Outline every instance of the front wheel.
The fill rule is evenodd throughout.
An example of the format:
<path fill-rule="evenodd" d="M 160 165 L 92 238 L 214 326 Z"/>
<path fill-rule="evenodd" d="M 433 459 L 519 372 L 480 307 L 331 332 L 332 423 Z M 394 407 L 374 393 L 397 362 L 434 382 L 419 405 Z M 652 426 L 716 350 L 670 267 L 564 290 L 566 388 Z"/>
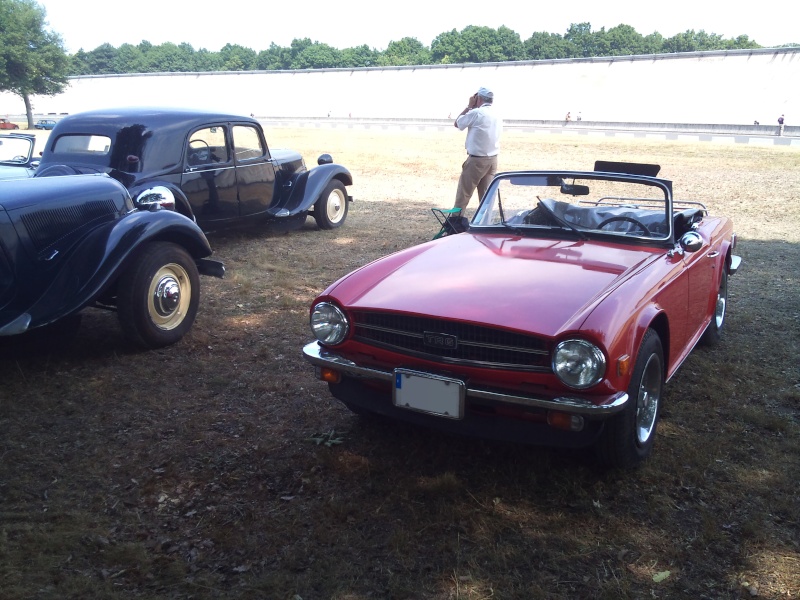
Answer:
<path fill-rule="evenodd" d="M 598 455 L 602 463 L 609 467 L 622 468 L 634 467 L 646 459 L 650 454 L 654 444 L 662 397 L 665 371 L 662 345 L 658 334 L 652 329 L 648 329 L 643 337 L 628 390 L 629 399 L 623 410 L 608 420 L 597 446 Z"/>
<path fill-rule="evenodd" d="M 124 272 L 119 281 L 117 303 L 119 320 L 124 333 L 134 343 L 149 348 L 163 347 L 178 342 L 188 331 L 194 322 L 199 304 L 199 275 L 195 262 L 185 249 L 173 243 L 156 241 L 145 246 L 133 264 Z"/>
<path fill-rule="evenodd" d="M 704 345 L 713 346 L 720 342 L 726 314 L 727 304 L 728 279 L 727 268 L 723 264 L 723 270 L 719 287 L 713 316 L 710 322 L 702 336 L 701 341 Z"/>
<path fill-rule="evenodd" d="M 348 211 L 348 205 L 345 187 L 340 181 L 334 179 L 330 181 L 314 205 L 314 217 L 317 224 L 321 229 L 328 230 L 340 227 L 345 221 Z"/>

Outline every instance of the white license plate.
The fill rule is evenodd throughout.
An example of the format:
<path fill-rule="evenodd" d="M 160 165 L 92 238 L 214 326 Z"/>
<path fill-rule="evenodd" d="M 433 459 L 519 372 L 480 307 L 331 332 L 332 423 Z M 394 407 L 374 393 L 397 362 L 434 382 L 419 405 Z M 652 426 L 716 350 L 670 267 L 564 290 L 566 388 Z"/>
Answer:
<path fill-rule="evenodd" d="M 464 414 L 465 385 L 463 381 L 429 374 L 402 369 L 396 369 L 393 399 L 394 404 L 399 407 L 452 419 L 462 419 Z"/>

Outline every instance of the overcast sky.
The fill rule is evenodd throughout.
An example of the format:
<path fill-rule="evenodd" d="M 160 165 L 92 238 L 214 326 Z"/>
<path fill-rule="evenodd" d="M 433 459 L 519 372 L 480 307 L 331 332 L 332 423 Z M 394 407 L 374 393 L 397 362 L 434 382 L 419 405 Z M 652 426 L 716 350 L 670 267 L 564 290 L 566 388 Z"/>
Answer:
<path fill-rule="evenodd" d="M 746 4 L 715 0 L 676 0 L 660 3 L 625 0 L 588 0 L 524 2 L 517 0 L 462 0 L 455 2 L 444 0 L 403 0 L 398 2 L 351 0 L 307 0 L 299 3 L 257 0 L 230 0 L 219 2 L 204 0 L 136 0 L 129 2 L 101 0 L 36 0 L 46 11 L 50 29 L 62 35 L 68 54 L 81 49 L 89 51 L 106 42 L 117 48 L 124 43 L 137 44 L 144 40 L 156 45 L 166 42 L 191 44 L 195 50 L 218 51 L 229 42 L 259 51 L 266 49 L 273 43 L 288 47 L 294 38 L 306 38 L 341 49 L 364 45 L 383 51 L 389 42 L 412 36 L 428 47 L 440 33 L 473 25 L 495 28 L 505 25 L 519 34 L 523 41 L 536 31 L 564 34 L 572 23 L 590 22 L 593 31 L 627 23 L 643 36 L 658 31 L 666 38 L 691 29 L 733 38 L 744 34 L 764 47 L 800 41 L 797 25 L 797 0 L 763 0 Z"/>

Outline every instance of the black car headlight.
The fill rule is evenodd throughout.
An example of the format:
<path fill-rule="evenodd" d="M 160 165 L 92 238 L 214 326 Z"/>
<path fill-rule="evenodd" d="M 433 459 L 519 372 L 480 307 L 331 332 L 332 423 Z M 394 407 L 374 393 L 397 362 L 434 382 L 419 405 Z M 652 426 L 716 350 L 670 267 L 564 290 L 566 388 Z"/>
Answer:
<path fill-rule="evenodd" d="M 171 190 L 164 186 L 155 186 L 145 190 L 136 196 L 135 201 L 135 205 L 142 210 L 150 210 L 155 204 L 162 208 L 174 211 L 176 203 L 174 195 Z"/>
<path fill-rule="evenodd" d="M 331 303 L 327 302 L 320 302 L 314 306 L 311 312 L 310 321 L 311 327 L 314 334 L 318 341 L 328 345 L 335 345 L 341 343 L 346 337 L 349 331 L 349 324 L 345 315 L 338 307 Z"/>
<path fill-rule="evenodd" d="M 606 359 L 601 349 L 589 342 L 581 339 L 569 339 L 561 342 L 557 345 L 553 354 L 552 364 L 553 370 L 561 382 L 572 388 L 583 389 L 593 386 L 602 380 L 605 374 L 606 366 Z"/>

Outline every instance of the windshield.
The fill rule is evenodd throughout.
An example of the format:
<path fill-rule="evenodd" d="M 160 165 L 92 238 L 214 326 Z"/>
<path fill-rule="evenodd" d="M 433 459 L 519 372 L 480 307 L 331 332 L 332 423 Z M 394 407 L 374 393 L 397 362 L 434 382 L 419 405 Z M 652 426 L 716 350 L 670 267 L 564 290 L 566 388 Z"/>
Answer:
<path fill-rule="evenodd" d="M 28 162 L 32 154 L 33 144 L 33 140 L 21 137 L 17 138 L 13 137 L 4 137 L 0 139 L 0 162 L 11 165 L 23 165 Z"/>
<path fill-rule="evenodd" d="M 669 188 L 663 182 L 622 176 L 611 179 L 608 174 L 598 175 L 583 173 L 510 173 L 497 175 L 471 223 L 471 228 L 490 227 L 508 227 L 520 233 L 563 232 L 582 238 L 600 234 L 617 236 L 630 240 L 664 241 L 670 238 L 671 213 L 672 209 Z"/>

